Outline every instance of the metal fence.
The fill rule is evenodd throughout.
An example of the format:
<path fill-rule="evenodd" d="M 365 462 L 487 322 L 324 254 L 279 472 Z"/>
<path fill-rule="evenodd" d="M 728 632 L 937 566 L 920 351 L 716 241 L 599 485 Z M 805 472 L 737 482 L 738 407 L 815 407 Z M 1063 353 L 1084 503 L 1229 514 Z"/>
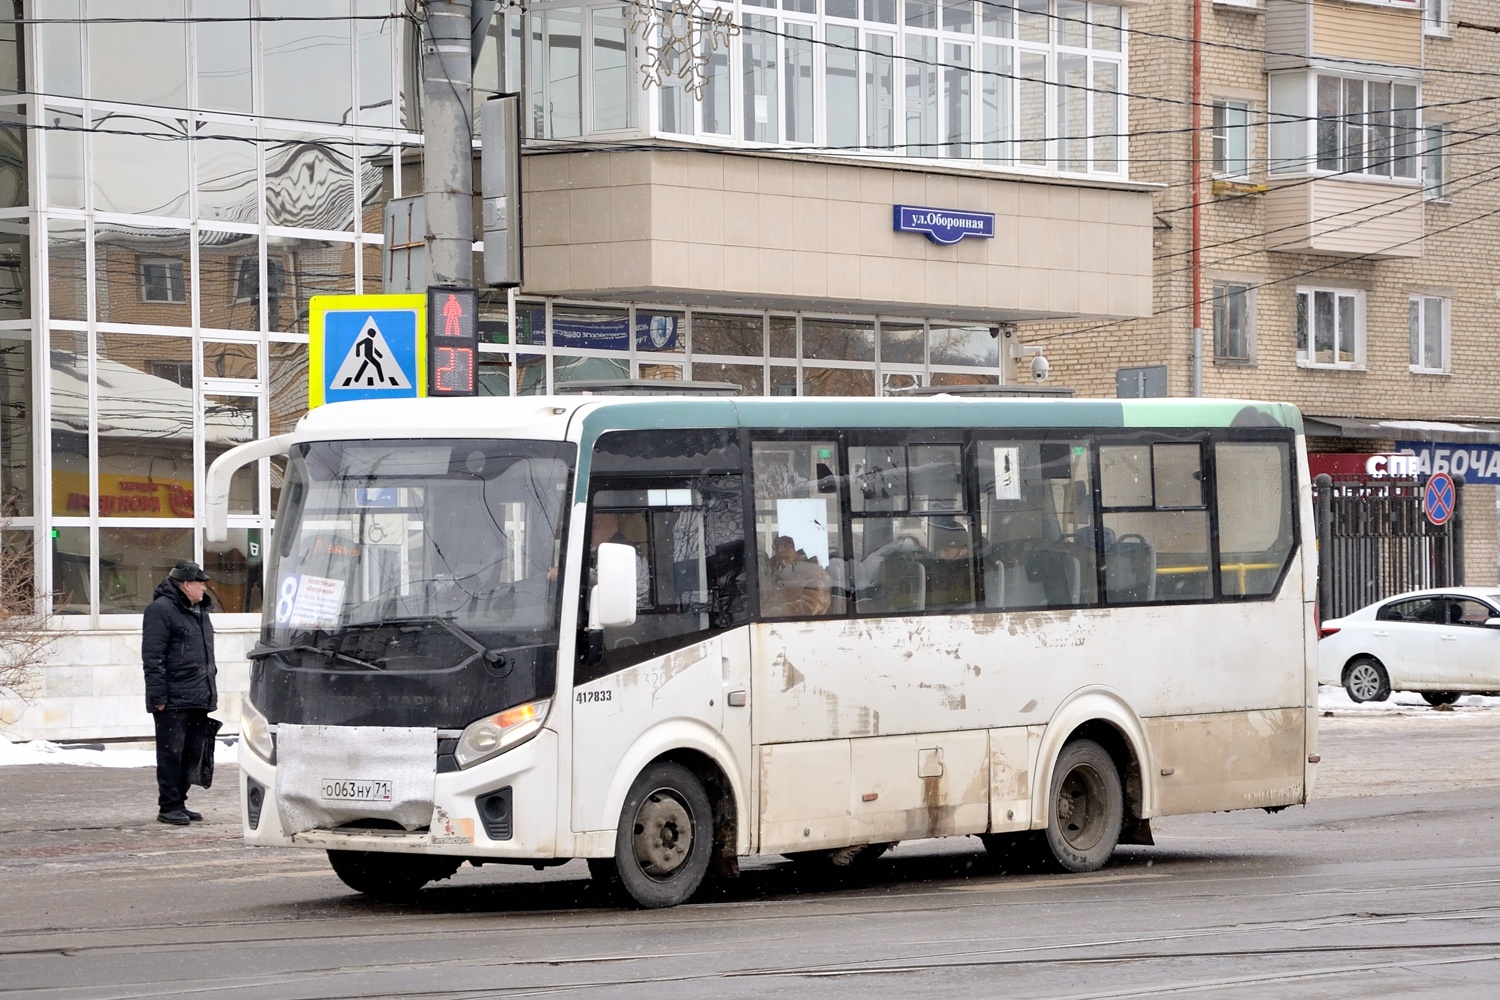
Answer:
<path fill-rule="evenodd" d="M 1323 474 L 1314 479 L 1314 498 L 1319 538 L 1319 618 L 1338 618 L 1373 602 L 1407 590 L 1458 585 L 1463 582 L 1462 505 L 1462 478 L 1455 477 L 1455 504 L 1452 516 L 1442 525 L 1431 524 L 1423 510 L 1424 481 L 1339 481 Z"/>

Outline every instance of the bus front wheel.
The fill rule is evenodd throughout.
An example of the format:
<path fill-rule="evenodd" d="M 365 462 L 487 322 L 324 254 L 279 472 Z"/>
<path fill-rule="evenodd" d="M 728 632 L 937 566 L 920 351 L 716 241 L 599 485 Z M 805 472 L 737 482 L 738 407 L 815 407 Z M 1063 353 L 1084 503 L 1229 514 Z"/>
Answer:
<path fill-rule="evenodd" d="M 383 902 L 396 903 L 409 902 L 425 884 L 451 877 L 462 863 L 462 859 L 453 857 L 340 850 L 327 850 L 329 861 L 335 873 L 349 888 Z"/>
<path fill-rule="evenodd" d="M 713 850 L 713 809 L 701 781 L 691 770 L 677 763 L 653 764 L 637 778 L 625 800 L 618 829 L 614 859 L 592 859 L 589 866 L 594 877 L 624 892 L 632 902 L 644 908 L 670 907 L 687 901 L 697 892 L 709 871 Z"/>
<path fill-rule="evenodd" d="M 1081 739 L 1066 744 L 1059 755 L 1052 775 L 1049 818 L 1042 836 L 1050 859 L 1057 867 L 1072 872 L 1096 871 L 1105 864 L 1117 844 L 1123 821 L 1123 794 L 1118 772 L 1113 760 L 1103 747 L 1093 741 Z"/>

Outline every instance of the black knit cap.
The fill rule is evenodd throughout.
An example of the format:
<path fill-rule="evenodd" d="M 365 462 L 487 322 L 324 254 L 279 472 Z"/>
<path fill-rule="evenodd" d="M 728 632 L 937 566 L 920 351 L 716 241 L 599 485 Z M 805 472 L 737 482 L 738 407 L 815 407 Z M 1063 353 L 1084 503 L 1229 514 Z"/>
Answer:
<path fill-rule="evenodd" d="M 209 576 L 198 563 L 191 561 L 180 561 L 167 573 L 170 579 L 180 582 L 206 582 L 210 580 Z"/>

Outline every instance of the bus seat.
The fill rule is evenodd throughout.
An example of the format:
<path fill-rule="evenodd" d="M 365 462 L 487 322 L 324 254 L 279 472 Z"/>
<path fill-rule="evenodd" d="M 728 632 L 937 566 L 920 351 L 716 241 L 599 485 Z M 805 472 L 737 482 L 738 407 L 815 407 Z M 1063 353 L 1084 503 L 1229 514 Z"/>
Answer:
<path fill-rule="evenodd" d="M 880 563 L 877 582 L 879 596 L 878 611 L 925 611 L 926 570 L 922 562 L 911 553 L 897 552 L 886 556 Z"/>
<path fill-rule="evenodd" d="M 1131 533 L 1107 542 L 1105 554 L 1105 583 L 1107 600 L 1114 602 L 1147 602 L 1155 599 L 1156 583 L 1156 549 L 1141 535 Z"/>
<path fill-rule="evenodd" d="M 1079 562 L 1074 554 L 1064 549 L 1052 547 L 1038 547 L 1028 552 L 1025 558 L 1025 578 L 1040 588 L 1043 600 L 1037 603 L 1047 606 L 1068 606 L 1079 604 Z"/>

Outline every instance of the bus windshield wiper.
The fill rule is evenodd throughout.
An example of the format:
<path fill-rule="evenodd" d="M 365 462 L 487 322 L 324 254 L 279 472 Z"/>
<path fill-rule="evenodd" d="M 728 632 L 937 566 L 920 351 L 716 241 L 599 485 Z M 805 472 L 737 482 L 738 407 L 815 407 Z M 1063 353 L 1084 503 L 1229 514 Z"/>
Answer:
<path fill-rule="evenodd" d="M 284 645 L 266 645 L 258 644 L 246 654 L 247 659 L 254 660 L 262 659 L 275 655 L 291 652 L 302 652 L 315 654 L 328 659 L 336 659 L 368 670 L 385 671 L 385 667 L 379 664 L 351 656 L 333 648 L 326 648 L 306 643 L 293 643 Z"/>
<path fill-rule="evenodd" d="M 380 626 L 397 628 L 403 631 L 414 631 L 423 627 L 435 625 L 444 629 L 472 650 L 472 655 L 456 665 L 460 668 L 466 666 L 476 658 L 482 658 L 492 665 L 503 659 L 503 650 L 490 648 L 480 641 L 474 634 L 455 623 L 452 615 L 417 615 L 389 618 L 374 622 L 358 623 L 364 627 Z"/>

